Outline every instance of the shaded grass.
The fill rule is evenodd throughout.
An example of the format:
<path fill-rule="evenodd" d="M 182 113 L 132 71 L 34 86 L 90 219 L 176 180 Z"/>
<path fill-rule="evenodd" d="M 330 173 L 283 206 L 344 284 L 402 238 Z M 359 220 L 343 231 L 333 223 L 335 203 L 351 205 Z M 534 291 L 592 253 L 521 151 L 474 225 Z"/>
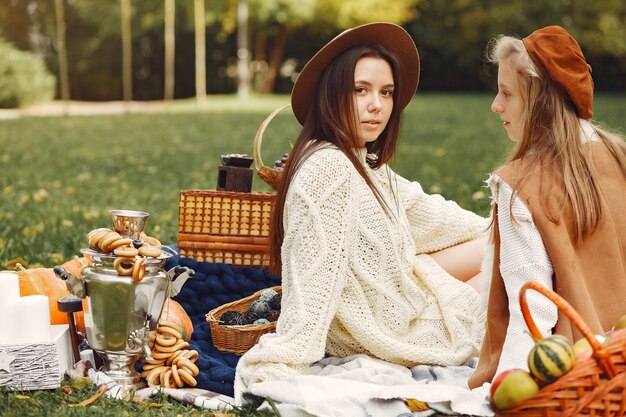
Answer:
<path fill-rule="evenodd" d="M 0 121 L 0 266 L 5 267 L 9 261 L 20 258 L 32 265 L 52 266 L 72 258 L 86 245 L 84 235 L 95 227 L 110 226 L 109 210 L 122 208 L 147 211 L 151 214 L 145 231 L 166 243 L 176 243 L 178 220 L 178 198 L 181 189 L 216 189 L 220 153 L 253 153 L 253 139 L 260 124 L 273 109 L 289 100 L 285 95 L 242 101 L 226 97 L 211 98 L 206 109 L 200 111 L 188 101 L 171 106 L 167 113 L 134 113 L 119 115 L 59 117 L 34 117 Z M 480 214 L 487 215 L 489 208 L 488 190 L 483 187 L 487 174 L 501 163 L 511 146 L 498 119 L 489 109 L 492 96 L 487 94 L 422 94 L 417 96 L 405 111 L 398 154 L 392 165 L 403 177 L 419 181 L 426 192 L 439 193 Z M 284 111 L 274 119 L 265 132 L 262 146 L 264 163 L 270 166 L 286 151 L 299 132 L 299 126 L 289 111 Z M 596 119 L 626 131 L 626 95 L 615 94 L 598 96 L 595 103 Z M 253 191 L 271 191 L 270 187 L 254 176 Z"/>

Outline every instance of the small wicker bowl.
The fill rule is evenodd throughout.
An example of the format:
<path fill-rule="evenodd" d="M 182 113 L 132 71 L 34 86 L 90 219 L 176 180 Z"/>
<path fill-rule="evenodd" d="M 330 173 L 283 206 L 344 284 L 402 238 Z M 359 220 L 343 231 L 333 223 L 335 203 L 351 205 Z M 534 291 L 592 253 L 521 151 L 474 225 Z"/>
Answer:
<path fill-rule="evenodd" d="M 266 289 L 258 291 L 247 297 L 225 304 L 210 311 L 206 315 L 206 319 L 210 326 L 212 340 L 215 347 L 220 351 L 233 353 L 237 355 L 242 355 L 256 344 L 261 335 L 268 333 L 274 332 L 276 327 L 276 322 L 272 322 L 264 324 L 232 325 L 219 325 L 220 316 L 227 311 L 237 311 L 244 315 L 252 303 L 257 300 Z M 279 293 L 283 292 L 281 286 L 276 286 L 269 288 Z"/>

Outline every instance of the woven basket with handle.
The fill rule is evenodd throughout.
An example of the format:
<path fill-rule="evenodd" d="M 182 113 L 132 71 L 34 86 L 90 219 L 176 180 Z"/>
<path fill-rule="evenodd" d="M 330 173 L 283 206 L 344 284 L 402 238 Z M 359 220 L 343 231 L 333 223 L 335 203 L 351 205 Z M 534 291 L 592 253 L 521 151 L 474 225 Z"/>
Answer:
<path fill-rule="evenodd" d="M 266 117 L 260 126 L 254 138 L 254 150 L 253 155 L 255 167 L 257 171 L 257 175 L 276 190 L 278 190 L 282 177 L 283 172 L 264 165 L 261 155 L 261 147 L 264 133 L 267 127 L 274 117 L 283 110 L 290 107 L 290 104 L 286 104 L 276 109 Z"/>
<path fill-rule="evenodd" d="M 526 291 L 530 289 L 537 291 L 550 299 L 572 322 L 581 331 L 592 347 L 593 352 L 590 357 L 578 361 L 570 371 L 552 383 L 541 388 L 535 396 L 518 404 L 512 408 L 495 414 L 499 416 L 515 417 L 564 417 L 583 416 L 606 417 L 623 416 L 626 412 L 626 330 L 617 330 L 610 335 L 606 346 L 599 342 L 588 325 L 574 309 L 559 295 L 535 282 L 528 282 L 522 288 L 520 294 L 520 304 L 523 315 L 531 334 L 536 338 L 542 337 L 531 316 L 526 299 Z"/>
<path fill-rule="evenodd" d="M 249 296 L 220 306 L 210 311 L 206 315 L 206 321 L 210 324 L 211 336 L 214 346 L 221 351 L 242 355 L 256 344 L 261 335 L 275 331 L 276 325 L 275 321 L 264 324 L 232 325 L 227 325 L 219 324 L 220 317 L 227 311 L 237 311 L 243 315 L 254 301 L 258 300 L 265 289 L 256 292 Z M 282 286 L 275 286 L 270 288 L 278 293 L 282 292 Z"/>

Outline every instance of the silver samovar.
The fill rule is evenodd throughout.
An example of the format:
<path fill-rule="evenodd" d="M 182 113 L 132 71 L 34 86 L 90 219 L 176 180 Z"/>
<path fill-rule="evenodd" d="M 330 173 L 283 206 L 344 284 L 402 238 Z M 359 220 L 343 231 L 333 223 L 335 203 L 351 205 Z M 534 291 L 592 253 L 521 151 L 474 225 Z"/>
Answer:
<path fill-rule="evenodd" d="M 90 248 L 80 250 L 92 263 L 81 270 L 79 279 L 60 267 L 54 267 L 55 274 L 65 281 L 69 291 L 78 297 L 87 299 L 87 309 L 84 313 L 86 338 L 89 344 L 102 358 L 104 363 L 102 371 L 127 391 L 142 387 L 141 379 L 135 368 L 135 364 L 142 354 L 148 359 L 152 359 L 148 333 L 156 329 L 166 298 L 179 292 L 186 279 L 193 276 L 194 271 L 188 268 L 178 266 L 165 272 L 163 268 L 165 263 L 173 254 L 162 249 L 159 257 L 145 259 L 145 276 L 136 283 L 131 276 L 121 276 L 113 266 L 116 256 L 113 252 L 104 253 Z M 123 210 L 112 210 L 113 230 L 124 236 L 130 237 L 138 244 L 148 216 L 146 212 Z"/>

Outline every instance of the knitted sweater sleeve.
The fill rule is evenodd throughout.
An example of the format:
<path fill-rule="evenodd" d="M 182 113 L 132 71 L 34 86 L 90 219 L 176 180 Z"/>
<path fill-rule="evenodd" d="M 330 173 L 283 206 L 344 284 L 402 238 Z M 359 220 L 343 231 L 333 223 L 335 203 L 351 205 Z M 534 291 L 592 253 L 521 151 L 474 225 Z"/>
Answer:
<path fill-rule="evenodd" d="M 243 390 L 253 383 L 283 379 L 296 374 L 306 372 L 310 364 L 324 357 L 328 330 L 337 310 L 342 290 L 346 280 L 350 247 L 347 243 L 350 230 L 353 173 L 357 173 L 346 157 L 337 150 L 316 151 L 302 166 L 291 184 L 286 200 L 284 220 L 285 236 L 282 247 L 282 284 L 283 290 L 281 312 L 275 333 L 263 335 L 256 346 L 243 355 L 238 364 L 235 390 Z"/>
<path fill-rule="evenodd" d="M 404 207 L 410 225 L 411 233 L 416 246 L 417 253 L 428 253 L 444 249 L 466 241 L 475 239 L 485 234 L 489 224 L 489 220 L 461 207 L 455 202 L 446 199 L 440 195 L 425 193 L 418 182 L 411 182 L 396 174 L 391 172 L 391 184 L 396 183 L 399 197 Z"/>
<path fill-rule="evenodd" d="M 526 205 L 517 196 L 513 201 L 513 209 L 509 210 L 512 193 L 512 188 L 498 176 L 494 174 L 489 181 L 495 201 L 498 205 L 498 224 L 500 236 L 500 270 L 508 299 L 510 319 L 496 375 L 505 370 L 513 368 L 528 369 L 527 361 L 528 355 L 534 344 L 530 335 L 526 333 L 527 327 L 521 312 L 519 301 L 519 292 L 525 282 L 535 281 L 551 289 L 553 288 L 552 280 L 553 270 L 542 239 Z M 557 320 L 557 307 L 544 296 L 534 291 L 529 291 L 527 297 L 531 315 L 542 335 L 549 335 Z"/>

